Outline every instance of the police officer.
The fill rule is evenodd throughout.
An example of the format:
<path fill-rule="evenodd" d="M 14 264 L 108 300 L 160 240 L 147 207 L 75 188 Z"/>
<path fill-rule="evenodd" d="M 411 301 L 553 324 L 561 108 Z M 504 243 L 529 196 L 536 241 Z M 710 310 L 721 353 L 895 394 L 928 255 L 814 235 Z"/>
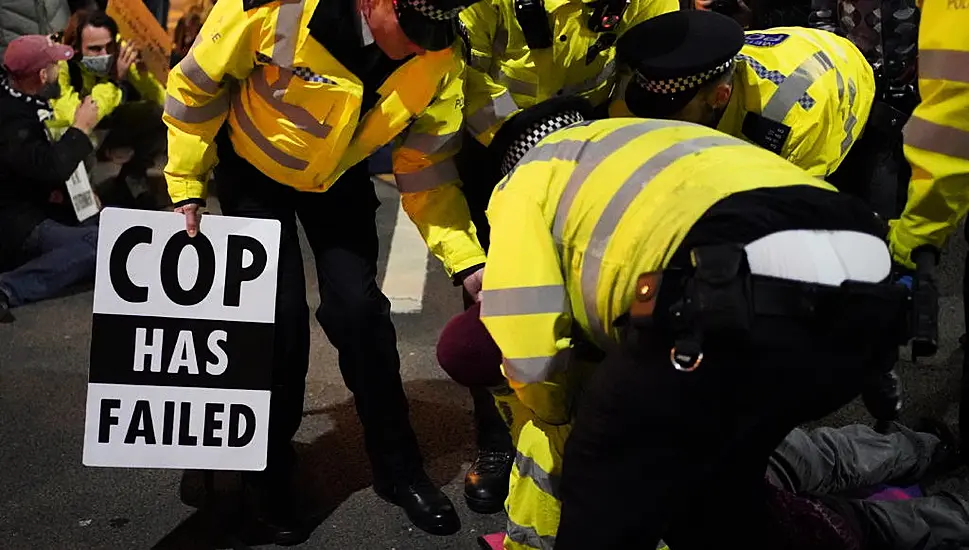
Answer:
<path fill-rule="evenodd" d="M 295 458 L 290 441 L 300 424 L 309 351 L 309 316 L 296 219 L 300 220 L 315 257 L 322 302 L 315 316 L 338 351 L 341 372 L 354 397 L 379 495 L 403 508 L 415 526 L 432 533 L 449 534 L 459 530 L 459 520 L 448 498 L 427 478 L 414 432 L 409 421 L 389 303 L 376 284 L 377 238 L 374 213 L 378 203 L 364 160 L 380 147 L 401 136 L 395 155 L 395 175 L 404 208 L 418 226 L 430 247 L 452 274 L 485 261 L 458 184 L 449 144 L 462 128 L 464 62 L 456 41 L 456 14 L 473 0 L 305 0 L 281 3 L 264 0 L 229 0 L 216 3 L 191 51 L 170 74 L 164 120 L 169 128 L 168 186 L 177 211 L 184 213 L 188 234 L 196 234 L 206 194 L 206 175 L 214 166 L 222 212 L 228 215 L 276 219 L 282 223 L 273 364 L 270 442 L 267 470 L 250 480 L 260 498 L 259 516 L 275 533 L 277 542 L 299 542 L 309 533 L 294 517 L 289 486 Z"/>
<path fill-rule="evenodd" d="M 674 548 L 714 548 L 726 540 L 742 540 L 751 548 L 793 548 L 784 531 L 771 531 L 762 492 L 768 455 L 795 426 L 835 410 L 858 395 L 875 351 L 901 342 L 905 295 L 898 285 L 885 284 L 892 267 L 881 224 L 865 204 L 773 154 L 733 137 L 692 123 L 625 118 L 584 122 L 587 107 L 549 101 L 507 122 L 495 140 L 505 152 L 502 168 L 507 174 L 488 204 L 493 236 L 482 291 L 481 319 L 501 350 L 503 374 L 539 429 L 554 428 L 544 455 L 534 455 L 524 476 L 553 488 L 562 500 L 561 524 L 553 541 L 550 533 L 527 534 L 554 548 L 654 548 L 661 536 Z M 589 343 L 608 354 L 586 383 L 570 434 L 576 374 L 568 356 Z M 566 435 L 564 465 L 555 448 Z"/>
<path fill-rule="evenodd" d="M 969 4 L 942 0 L 924 0 L 919 31 L 919 87 L 922 101 L 915 109 L 904 130 L 905 155 L 912 168 L 908 199 L 900 218 L 892 223 L 889 237 L 893 258 L 901 265 L 914 268 L 913 251 L 930 247 L 939 250 L 969 210 L 969 97 L 969 35 L 964 30 L 969 23 Z M 960 425 L 962 433 L 969 433 L 969 360 L 964 361 L 962 400 L 960 407 Z M 969 295 L 969 276 L 964 275 L 963 296 Z"/>
<path fill-rule="evenodd" d="M 875 94 L 874 74 L 866 59 L 850 41 L 823 31 L 793 27 L 746 33 L 734 21 L 713 11 L 682 11 L 652 19 L 630 30 L 617 45 L 620 62 L 632 65 L 634 76 L 624 91 L 625 105 L 635 116 L 684 120 L 711 126 L 775 152 L 815 176 L 829 178 L 837 185 L 863 195 L 857 184 L 868 181 L 863 147 L 856 152 L 857 162 L 847 158 L 866 125 Z M 614 114 L 622 114 L 622 104 L 616 104 Z"/>
<path fill-rule="evenodd" d="M 603 0 L 595 2 L 575 0 L 482 0 L 460 14 L 470 51 L 470 60 L 465 87 L 465 113 L 468 131 L 458 158 L 461 177 L 481 244 L 488 249 L 487 222 L 484 212 L 493 187 L 498 182 L 497 163 L 486 150 L 502 123 L 522 109 L 559 95 L 579 95 L 587 98 L 595 105 L 605 105 L 617 79 L 614 44 L 616 39 L 639 22 L 678 9 L 677 0 Z M 472 388 L 479 452 L 466 476 L 465 496 L 470 509 L 482 513 L 500 512 L 508 490 L 508 479 L 513 454 L 507 427 L 495 410 L 491 394 L 482 388 Z"/>

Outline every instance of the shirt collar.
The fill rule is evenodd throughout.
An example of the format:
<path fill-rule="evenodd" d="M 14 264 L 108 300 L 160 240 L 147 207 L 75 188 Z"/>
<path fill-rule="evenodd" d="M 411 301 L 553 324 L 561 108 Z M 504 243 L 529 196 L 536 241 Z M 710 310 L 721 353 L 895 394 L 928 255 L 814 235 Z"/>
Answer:
<path fill-rule="evenodd" d="M 371 30 L 362 13 L 357 12 L 357 17 L 362 46 L 368 46 L 374 43 L 374 38 Z"/>

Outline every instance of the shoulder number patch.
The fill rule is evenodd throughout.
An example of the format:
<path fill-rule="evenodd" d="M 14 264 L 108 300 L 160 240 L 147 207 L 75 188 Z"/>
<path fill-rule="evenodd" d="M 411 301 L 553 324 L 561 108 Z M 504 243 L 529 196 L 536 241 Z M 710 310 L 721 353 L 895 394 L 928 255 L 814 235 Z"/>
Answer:
<path fill-rule="evenodd" d="M 773 34 L 761 33 L 750 33 L 745 36 L 745 44 L 758 47 L 772 47 L 778 45 L 787 39 L 791 35 L 780 33 Z"/>

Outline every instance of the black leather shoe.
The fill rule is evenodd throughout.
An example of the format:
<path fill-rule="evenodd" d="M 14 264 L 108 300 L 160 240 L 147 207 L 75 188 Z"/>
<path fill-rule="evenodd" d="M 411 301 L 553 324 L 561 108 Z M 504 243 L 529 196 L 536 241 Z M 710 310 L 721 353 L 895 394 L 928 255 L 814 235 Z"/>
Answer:
<path fill-rule="evenodd" d="M 260 532 L 264 532 L 277 546 L 291 546 L 300 544 L 309 539 L 313 529 L 313 523 L 299 506 L 298 497 L 283 486 L 271 486 L 254 483 L 247 483 L 249 502 L 248 512 L 255 524 L 253 527 Z"/>
<path fill-rule="evenodd" d="M 465 497 L 467 505 L 472 511 L 482 514 L 493 514 L 501 511 L 509 490 L 509 479 L 514 457 L 513 453 L 509 451 L 481 449 L 468 471 L 465 478 Z"/>
<path fill-rule="evenodd" d="M 404 509 L 411 522 L 420 529 L 431 534 L 444 536 L 453 534 L 460 530 L 460 520 L 451 502 L 445 494 L 430 481 L 426 474 L 422 473 L 410 481 L 382 482 L 375 482 L 374 489 L 378 496 Z"/>
<path fill-rule="evenodd" d="M 12 323 L 15 319 L 12 313 L 10 308 L 9 299 L 6 294 L 2 291 L 0 291 L 0 323 Z"/>

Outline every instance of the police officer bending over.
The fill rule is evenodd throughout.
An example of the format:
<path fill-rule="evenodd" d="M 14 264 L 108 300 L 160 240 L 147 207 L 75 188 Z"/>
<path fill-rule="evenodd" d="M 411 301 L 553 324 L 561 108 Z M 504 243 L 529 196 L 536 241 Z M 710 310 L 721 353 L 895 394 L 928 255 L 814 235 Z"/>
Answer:
<path fill-rule="evenodd" d="M 506 150 L 502 169 L 509 174 L 496 189 L 489 206 L 492 240 L 483 282 L 481 318 L 503 354 L 503 371 L 519 400 L 547 425 L 566 425 L 573 417 L 574 375 L 568 362 L 555 359 L 588 341 L 608 354 L 584 385 L 567 443 L 558 492 L 563 502 L 555 549 L 654 548 L 661 537 L 675 549 L 715 548 L 725 540 L 743 540 L 748 548 L 796 548 L 783 529 L 773 529 L 764 494 L 764 474 L 770 453 L 794 427 L 834 411 L 858 395 L 877 351 L 901 343 L 905 298 L 902 287 L 886 283 L 892 266 L 880 223 L 865 204 L 773 154 L 715 130 L 684 122 L 625 118 L 583 122 L 589 106 L 552 100 L 507 122 L 495 140 Z M 545 472 L 530 466 L 530 476 L 550 481 Z"/>
<path fill-rule="evenodd" d="M 681 11 L 654 18 L 630 30 L 617 45 L 619 60 L 632 66 L 634 76 L 624 91 L 625 105 L 634 116 L 683 120 L 707 125 L 775 152 L 816 177 L 828 178 L 840 188 L 865 195 L 864 183 L 869 180 L 863 147 L 852 156 L 848 154 L 863 144 L 856 144 L 866 125 L 875 95 L 874 72 L 862 53 L 848 40 L 824 31 L 792 27 L 745 33 L 731 18 L 709 11 Z M 622 114 L 621 105 L 617 105 L 613 114 Z"/>
<path fill-rule="evenodd" d="M 592 2 L 577 0 L 483 0 L 461 12 L 460 19 L 466 28 L 471 60 L 467 72 L 465 112 L 468 130 L 456 159 L 480 243 L 487 249 L 488 239 L 485 211 L 491 192 L 499 179 L 497 163 L 486 148 L 502 124 L 522 109 L 560 95 L 581 95 L 596 105 L 605 106 L 617 80 L 615 40 L 634 25 L 651 17 L 678 9 L 676 0 L 603 0 Z M 479 454 L 466 475 L 465 496 L 470 509 L 482 513 L 494 513 L 502 510 L 508 491 L 512 452 L 508 429 L 496 410 L 491 394 L 483 388 L 472 388 Z M 465 296 L 466 307 L 474 303 Z"/>
<path fill-rule="evenodd" d="M 191 51 L 170 74 L 164 120 L 169 127 L 169 160 L 166 170 L 170 193 L 178 211 L 184 213 L 189 234 L 196 233 L 205 196 L 205 176 L 215 163 L 222 210 L 227 215 L 275 219 L 282 222 L 273 365 L 273 385 L 267 470 L 250 479 L 260 499 L 259 516 L 275 533 L 277 542 L 299 542 L 309 533 L 295 515 L 289 489 L 295 458 L 290 441 L 300 425 L 309 350 L 309 314 L 296 219 L 300 220 L 315 257 L 322 302 L 315 315 L 338 353 L 340 370 L 355 399 L 379 495 L 402 507 L 417 527 L 433 533 L 449 534 L 459 530 L 459 520 L 448 498 L 427 478 L 414 432 L 409 421 L 389 303 L 375 282 L 378 246 L 374 212 L 379 204 L 364 161 L 373 151 L 401 136 L 395 155 L 395 174 L 404 207 L 450 275 L 484 262 L 449 152 L 434 145 L 456 138 L 462 126 L 463 58 L 453 49 L 457 13 L 474 0 L 303 0 L 295 3 L 264 0 L 226 0 L 216 3 Z"/>

